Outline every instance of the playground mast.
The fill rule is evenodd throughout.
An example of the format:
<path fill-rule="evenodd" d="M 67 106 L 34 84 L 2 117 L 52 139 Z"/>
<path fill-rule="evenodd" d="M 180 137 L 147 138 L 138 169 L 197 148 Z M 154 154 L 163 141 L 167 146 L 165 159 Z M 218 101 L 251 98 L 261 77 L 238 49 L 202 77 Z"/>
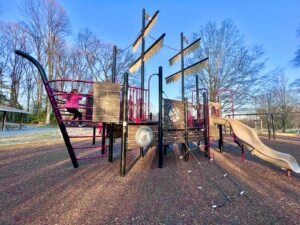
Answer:
<path fill-rule="evenodd" d="M 176 81 L 180 79 L 181 78 L 182 101 L 184 101 L 185 96 L 184 89 L 184 76 L 190 75 L 197 72 L 201 70 L 206 66 L 208 62 L 208 58 L 206 58 L 195 63 L 185 68 L 184 65 L 184 57 L 198 49 L 200 46 L 200 37 L 184 49 L 184 41 L 187 45 L 188 44 L 188 40 L 183 34 L 183 32 L 181 32 L 180 39 L 181 49 L 179 53 L 178 53 L 169 60 L 169 64 L 170 66 L 174 65 L 177 61 L 181 60 L 181 70 L 165 78 L 167 83 L 171 83 Z"/>
<path fill-rule="evenodd" d="M 155 54 L 159 52 L 159 51 L 163 45 L 164 38 L 165 34 L 164 34 L 157 39 L 146 51 L 145 48 L 145 38 L 148 35 L 155 24 L 156 23 L 159 11 L 156 11 L 152 18 L 147 14 L 145 9 L 143 9 L 142 12 L 142 29 L 140 34 L 136 40 L 133 45 L 133 53 L 135 53 L 141 44 L 141 54 L 139 58 L 130 66 L 129 72 L 132 74 L 136 72 L 140 69 L 141 69 L 141 90 L 144 90 L 145 76 L 145 62 L 152 58 Z M 143 112 L 143 108 L 144 96 L 142 92 L 141 99 L 140 116 L 142 119 Z M 150 21 L 146 25 L 146 20 Z"/>

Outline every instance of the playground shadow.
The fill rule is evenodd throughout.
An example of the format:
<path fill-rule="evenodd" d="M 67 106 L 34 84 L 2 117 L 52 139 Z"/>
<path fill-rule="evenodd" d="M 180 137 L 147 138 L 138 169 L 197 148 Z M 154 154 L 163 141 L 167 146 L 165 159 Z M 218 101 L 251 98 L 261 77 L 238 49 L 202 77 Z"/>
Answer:
<path fill-rule="evenodd" d="M 222 155 L 217 155 L 217 160 L 221 159 L 220 164 L 222 171 L 213 163 L 209 162 L 200 152 L 194 151 L 197 161 L 190 155 L 190 159 L 186 162 L 180 158 L 180 152 L 176 146 L 168 151 L 164 159 L 164 169 L 158 168 L 157 150 L 153 147 L 130 169 L 125 177 L 119 177 L 120 162 L 119 155 L 120 144 L 116 143 L 115 148 L 114 161 L 110 164 L 107 158 L 103 158 L 84 162 L 80 162 L 80 168 L 73 169 L 63 142 L 47 146 L 43 145 L 36 145 L 34 151 L 31 145 L 24 145 L 23 149 L 15 149 L 15 159 L 7 164 L 8 154 L 13 155 L 6 151 L 0 152 L 0 181 L 0 224 L 142 224 L 246 224 L 258 222 L 262 224 L 270 224 L 279 220 L 273 214 L 278 216 L 277 209 L 270 203 L 274 203 L 267 191 L 267 187 L 273 179 L 278 177 L 277 173 L 270 174 L 272 178 L 266 179 L 267 175 L 261 174 L 264 169 L 259 167 L 254 176 L 241 164 L 236 164 L 234 157 L 226 152 Z M 289 184 L 284 187 L 283 182 L 274 186 L 276 195 L 288 190 L 289 194 L 281 200 L 295 205 L 295 201 L 289 201 L 294 196 L 299 197 L 295 183 Z M 237 183 L 249 194 L 254 202 L 261 202 L 257 205 L 250 203 L 248 199 L 242 196 L 237 196 L 240 190 L 228 179 L 224 179 L 224 171 L 228 172 Z M 139 156 L 139 149 L 128 152 L 128 165 Z M 220 208 L 212 209 L 213 204 L 220 205 L 225 201 L 222 193 L 228 194 L 233 199 Z M 279 215 L 284 223 L 290 221 L 281 215 L 282 207 Z M 26 153 L 31 154 L 25 159 L 23 158 Z M 94 154 L 92 149 L 86 154 Z M 290 183 L 289 177 L 284 182 Z M 19 151 L 25 154 L 18 156 Z M 41 156 L 40 151 L 46 153 Z M 258 193 L 256 187 L 260 187 Z M 295 209 L 287 209 L 293 212 Z M 249 203 L 252 208 L 248 209 Z"/>

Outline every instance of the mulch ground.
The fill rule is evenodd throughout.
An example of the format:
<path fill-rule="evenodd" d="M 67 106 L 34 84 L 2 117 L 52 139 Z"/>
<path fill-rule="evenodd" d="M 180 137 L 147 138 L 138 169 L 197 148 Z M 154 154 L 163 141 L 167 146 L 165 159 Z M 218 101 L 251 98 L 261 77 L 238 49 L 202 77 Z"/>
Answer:
<path fill-rule="evenodd" d="M 179 158 L 180 152 L 175 146 L 171 146 L 165 159 L 163 169 L 157 168 L 158 162 L 154 148 L 149 150 L 144 158 L 137 161 L 134 166 L 130 166 L 138 156 L 139 150 L 128 152 L 128 165 L 130 169 L 125 177 L 119 177 L 119 143 L 114 144 L 116 152 L 114 162 L 110 164 L 106 158 L 81 162 L 79 168 L 73 169 L 63 142 L 57 141 L 0 147 L 0 224 L 176 224 L 300 224 L 300 174 L 294 174 L 290 177 L 285 176 L 281 169 L 252 156 L 246 151 L 246 161 L 241 163 L 241 150 L 228 141 L 222 154 L 214 150 L 215 162 L 209 162 L 199 150 L 194 152 L 199 162 L 190 155 L 190 160 L 186 162 Z M 274 141 L 270 141 L 263 137 L 263 141 L 272 148 L 291 154 L 300 162 L 300 138 L 279 137 Z M 92 149 L 87 153 L 82 151 L 81 155 L 93 153 Z"/>

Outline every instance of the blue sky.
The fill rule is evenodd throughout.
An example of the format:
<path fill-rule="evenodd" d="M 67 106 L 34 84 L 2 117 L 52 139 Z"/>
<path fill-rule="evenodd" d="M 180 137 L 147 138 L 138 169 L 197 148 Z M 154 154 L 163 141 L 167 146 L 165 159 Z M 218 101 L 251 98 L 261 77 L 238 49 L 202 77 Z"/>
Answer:
<path fill-rule="evenodd" d="M 121 48 L 124 48 L 134 41 L 141 27 L 141 20 L 142 8 L 145 8 L 149 15 L 153 15 L 156 10 L 160 10 L 158 21 L 151 33 L 152 37 L 159 37 L 162 33 L 166 32 L 165 44 L 172 47 L 179 49 L 179 38 L 180 32 L 184 32 L 187 37 L 191 37 L 192 33 L 199 30 L 200 26 L 210 21 L 220 22 L 227 18 L 231 18 L 238 28 L 243 36 L 246 45 L 252 45 L 257 44 L 262 45 L 267 59 L 266 67 L 265 71 L 269 71 L 279 67 L 285 68 L 286 75 L 290 78 L 290 81 L 300 77 L 300 69 L 293 68 L 290 63 L 300 42 L 296 35 L 296 31 L 300 24 L 299 10 L 300 8 L 300 1 L 294 0 L 243 0 L 231 0 L 223 1 L 219 0 L 201 1 L 202 0 L 194 1 L 190 0 L 180 1 L 171 0 L 133 1 L 117 0 L 113 1 L 87 0 L 57 0 L 65 9 L 70 19 L 74 36 L 81 30 L 87 27 L 91 29 L 102 40 L 116 45 Z M 176 68 L 169 68 L 168 61 L 176 52 L 164 47 L 159 54 L 146 65 L 146 73 L 149 75 L 157 71 L 157 67 L 161 64 L 164 68 L 164 77 L 176 72 Z M 23 0 L 0 0 L 2 11 L 0 18 L 5 21 L 17 21 L 22 18 L 18 8 Z M 164 88 L 169 97 L 175 97 L 179 95 L 180 88 L 179 83 Z M 146 39 L 147 47 L 154 41 L 150 39 Z"/>

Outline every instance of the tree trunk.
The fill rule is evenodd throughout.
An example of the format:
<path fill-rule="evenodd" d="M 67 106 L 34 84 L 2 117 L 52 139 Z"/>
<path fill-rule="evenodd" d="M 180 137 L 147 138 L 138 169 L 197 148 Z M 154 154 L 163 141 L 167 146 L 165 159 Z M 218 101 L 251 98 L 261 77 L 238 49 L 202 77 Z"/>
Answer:
<path fill-rule="evenodd" d="M 53 65 L 52 56 L 52 52 L 48 52 L 48 73 L 49 79 L 50 81 L 53 77 Z M 49 100 L 47 97 L 46 104 L 46 125 L 49 125 L 50 123 L 51 109 L 51 105 Z"/>
<path fill-rule="evenodd" d="M 46 120 L 45 124 L 48 125 L 50 124 L 50 120 L 52 109 L 51 110 L 51 105 L 49 99 L 47 99 L 46 104 Z"/>
<path fill-rule="evenodd" d="M 282 113 L 282 133 L 285 133 L 286 131 L 286 119 L 284 113 Z"/>
<path fill-rule="evenodd" d="M 39 74 L 38 73 L 37 88 L 37 104 L 36 102 L 37 109 L 37 113 L 39 116 L 42 111 L 42 92 L 43 94 L 42 82 Z"/>

